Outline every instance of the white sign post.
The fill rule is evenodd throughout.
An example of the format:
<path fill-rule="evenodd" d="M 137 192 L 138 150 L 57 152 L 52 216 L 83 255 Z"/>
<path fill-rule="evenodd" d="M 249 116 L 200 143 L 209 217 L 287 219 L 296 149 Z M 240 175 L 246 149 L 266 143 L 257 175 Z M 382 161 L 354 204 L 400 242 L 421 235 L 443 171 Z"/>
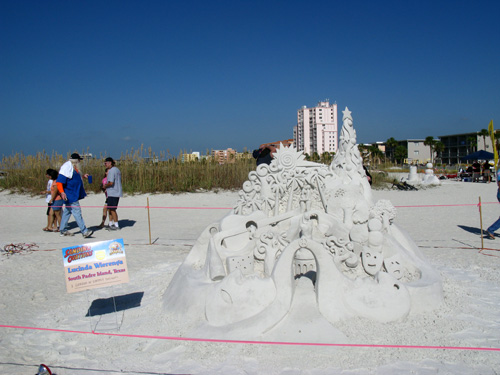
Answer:
<path fill-rule="evenodd" d="M 129 282 L 129 278 L 123 239 L 115 239 L 115 240 L 96 242 L 64 248 L 62 250 L 65 272 L 66 287 L 68 293 L 72 293 L 92 289 L 111 286 Z M 119 329 L 115 298 L 113 294 L 113 302 L 117 329 Z M 95 331 L 92 325 L 91 304 L 89 300 L 89 313 L 91 331 Z"/>
<path fill-rule="evenodd" d="M 71 293 L 129 282 L 129 279 L 124 246 L 123 239 L 97 242 L 63 248 L 62 253 L 64 262 L 65 276 L 67 292 Z"/>

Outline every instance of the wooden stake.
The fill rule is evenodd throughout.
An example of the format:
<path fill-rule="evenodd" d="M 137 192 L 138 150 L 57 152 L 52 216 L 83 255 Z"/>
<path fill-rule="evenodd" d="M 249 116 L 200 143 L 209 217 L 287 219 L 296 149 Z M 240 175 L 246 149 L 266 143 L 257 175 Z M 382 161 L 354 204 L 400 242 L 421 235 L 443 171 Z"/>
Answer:
<path fill-rule="evenodd" d="M 481 237 L 481 249 L 484 249 L 484 238 L 483 234 L 482 217 L 482 212 L 481 197 L 479 197 L 479 207 L 480 219 Z"/>
<path fill-rule="evenodd" d="M 151 231 L 150 216 L 150 212 L 149 197 L 147 197 L 147 202 L 148 218 L 149 235 L 149 245 L 151 245 Z"/>

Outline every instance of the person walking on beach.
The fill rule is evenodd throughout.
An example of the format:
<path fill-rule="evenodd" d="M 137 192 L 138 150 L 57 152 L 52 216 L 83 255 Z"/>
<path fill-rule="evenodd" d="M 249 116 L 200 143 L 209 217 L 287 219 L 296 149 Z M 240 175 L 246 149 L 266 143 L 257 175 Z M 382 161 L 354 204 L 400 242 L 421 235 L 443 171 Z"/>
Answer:
<path fill-rule="evenodd" d="M 483 165 L 482 164 L 483 172 L 483 181 L 486 181 L 486 183 L 489 183 L 491 178 L 491 174 L 490 165 L 488 161 L 485 161 Z"/>
<path fill-rule="evenodd" d="M 50 203 L 54 216 L 54 224 L 56 225 L 56 229 L 53 229 L 53 232 L 59 232 L 60 228 L 60 225 L 62 217 L 62 208 L 64 201 L 61 196 L 57 187 L 57 182 L 56 182 L 58 175 L 58 171 L 51 169 L 51 178 L 53 182 L 51 186 L 51 192 Z"/>
<path fill-rule="evenodd" d="M 486 235 L 491 239 L 495 239 L 493 233 L 500 228 L 500 216 L 486 231 Z M 500 203 L 500 168 L 497 173 L 496 179 L 497 183 L 497 199 Z"/>
<path fill-rule="evenodd" d="M 102 180 L 101 185 L 101 190 L 104 192 L 105 196 L 105 203 L 103 207 L 103 211 L 101 225 L 100 223 L 99 228 L 104 228 L 105 226 L 106 219 L 108 218 L 107 199 L 107 194 L 105 186 L 107 183 L 107 177 L 109 169 L 106 168 L 105 170 L 105 174 Z"/>
<path fill-rule="evenodd" d="M 481 164 L 476 160 L 475 160 L 472 165 L 472 172 L 473 170 L 472 181 L 475 182 L 479 182 L 479 178 L 481 173 Z"/>
<path fill-rule="evenodd" d="M 83 219 L 79 202 L 79 200 L 84 199 L 86 195 L 83 185 L 83 181 L 79 171 L 80 167 L 80 161 L 83 160 L 78 153 L 73 153 L 68 161 L 63 164 L 59 171 L 59 174 L 56 181 L 59 192 L 64 201 L 65 207 L 62 217 L 60 227 L 60 236 L 70 236 L 74 235 L 67 230 L 67 225 L 70 217 L 73 215 L 83 237 L 86 238 L 90 237 L 93 233 L 93 231 L 87 228 Z M 88 178 L 88 174 L 86 174 L 82 177 Z"/>
<path fill-rule="evenodd" d="M 50 232 L 54 231 L 53 226 L 56 225 L 54 212 L 52 208 L 51 195 L 51 189 L 54 182 L 57 177 L 57 172 L 53 169 L 46 169 L 46 176 L 48 179 L 46 190 L 41 192 L 41 194 L 44 194 L 46 198 L 46 202 L 48 206 L 46 214 L 47 216 L 47 226 L 42 229 L 43 231 Z"/>
<path fill-rule="evenodd" d="M 119 169 L 115 166 L 115 162 L 113 158 L 109 157 L 105 159 L 105 165 L 108 170 L 107 182 L 104 186 L 106 189 L 107 196 L 106 203 L 108 208 L 109 216 L 109 223 L 108 230 L 118 230 L 120 229 L 118 221 L 117 209 L 120 197 L 123 196 L 121 180 L 121 173 Z"/>

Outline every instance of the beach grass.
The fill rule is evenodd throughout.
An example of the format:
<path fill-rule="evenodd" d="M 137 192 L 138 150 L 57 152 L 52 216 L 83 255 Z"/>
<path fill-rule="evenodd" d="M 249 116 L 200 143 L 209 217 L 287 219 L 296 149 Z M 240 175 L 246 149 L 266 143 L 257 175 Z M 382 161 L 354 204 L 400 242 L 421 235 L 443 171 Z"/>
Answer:
<path fill-rule="evenodd" d="M 236 159 L 231 163 L 220 164 L 212 159 L 204 159 L 200 161 L 182 162 L 181 158 L 171 158 L 166 159 L 165 155 L 156 155 L 149 150 L 141 148 L 122 154 L 116 165 L 120 169 L 122 176 L 122 184 L 124 192 L 128 194 L 141 193 L 165 193 L 188 192 L 223 189 L 223 190 L 240 189 L 243 183 L 248 177 L 248 173 L 255 169 L 255 160 L 251 158 Z M 0 189 L 18 193 L 37 194 L 45 188 L 47 182 L 46 170 L 50 168 L 57 170 L 70 156 L 54 153 L 49 154 L 44 151 L 33 155 L 24 155 L 20 153 L 3 158 L 0 163 L 0 169 L 2 173 L 0 180 Z M 106 154 L 93 158 L 85 158 L 81 163 L 81 173 L 92 175 L 94 181 L 90 185 L 85 179 L 85 187 L 86 191 L 100 192 L 101 181 L 105 174 L 104 161 Z"/>
<path fill-rule="evenodd" d="M 248 177 L 248 173 L 256 169 L 255 160 L 251 157 L 237 158 L 231 163 L 220 164 L 211 158 L 203 158 L 199 161 L 182 162 L 181 154 L 177 157 L 163 154 L 157 155 L 149 149 L 142 147 L 136 150 L 133 149 L 122 154 L 117 161 L 117 167 L 121 170 L 123 191 L 127 194 L 156 193 L 176 193 L 202 191 L 227 190 L 239 190 Z M 0 190 L 8 190 L 14 193 L 21 193 L 34 195 L 45 189 L 47 181 L 46 170 L 50 168 L 57 170 L 69 157 L 70 153 L 63 155 L 55 152 L 49 153 L 43 151 L 33 155 L 26 155 L 19 153 L 3 158 L 0 162 Z M 81 163 L 81 173 L 92 175 L 93 183 L 84 182 L 86 191 L 97 193 L 101 192 L 100 187 L 105 172 L 104 160 L 108 155 L 101 155 L 97 157 L 85 158 Z M 385 188 L 392 182 L 386 173 L 372 173 L 372 188 L 377 189 Z M 84 151 L 80 155 L 87 155 Z"/>

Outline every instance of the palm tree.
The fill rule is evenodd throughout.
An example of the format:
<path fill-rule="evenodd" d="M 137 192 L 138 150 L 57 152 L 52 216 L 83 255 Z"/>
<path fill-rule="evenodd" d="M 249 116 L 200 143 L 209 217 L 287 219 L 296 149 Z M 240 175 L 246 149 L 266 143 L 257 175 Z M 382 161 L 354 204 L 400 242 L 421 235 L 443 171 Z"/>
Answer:
<path fill-rule="evenodd" d="M 403 164 L 405 159 L 408 157 L 408 153 L 407 148 L 401 145 L 398 145 L 395 150 L 395 158 L 397 161 L 401 161 L 401 164 Z"/>
<path fill-rule="evenodd" d="M 494 135 L 495 139 L 495 144 L 497 151 L 500 149 L 500 131 L 496 131 Z"/>
<path fill-rule="evenodd" d="M 396 138 L 390 137 L 392 138 L 387 139 L 386 144 L 387 149 L 391 151 L 390 154 L 390 160 L 393 161 L 394 161 L 394 156 L 395 150 L 398 145 L 398 142 L 394 139 Z"/>
<path fill-rule="evenodd" d="M 366 160 L 369 158 L 370 154 L 369 150 L 369 146 L 362 144 L 358 144 L 358 149 L 362 158 L 363 158 L 363 163 L 366 163 Z"/>
<path fill-rule="evenodd" d="M 433 136 L 427 136 L 424 141 L 424 145 L 429 146 L 430 148 L 431 164 L 433 161 L 433 147 L 436 141 L 434 140 Z"/>
<path fill-rule="evenodd" d="M 383 154 L 381 150 L 375 145 L 373 145 L 369 147 L 369 150 L 371 158 L 374 164 L 380 164 Z"/>
<path fill-rule="evenodd" d="M 474 150 L 477 146 L 477 138 L 471 136 L 467 138 L 467 145 L 468 153 L 471 153 L 475 151 Z M 469 146 L 470 148 L 470 152 L 469 151 Z"/>
<path fill-rule="evenodd" d="M 326 151 L 322 153 L 320 159 L 321 163 L 329 165 L 333 159 L 333 153 L 331 153 Z"/>
<path fill-rule="evenodd" d="M 438 156 L 442 163 L 442 157 L 441 153 L 444 151 L 445 147 L 444 143 L 443 143 L 440 141 L 436 141 L 434 145 L 434 150 L 436 153 L 436 159 L 438 159 Z"/>
<path fill-rule="evenodd" d="M 481 129 L 481 131 L 477 134 L 483 137 L 483 140 L 484 150 L 486 150 L 486 137 L 489 136 L 489 131 L 486 129 Z"/>

